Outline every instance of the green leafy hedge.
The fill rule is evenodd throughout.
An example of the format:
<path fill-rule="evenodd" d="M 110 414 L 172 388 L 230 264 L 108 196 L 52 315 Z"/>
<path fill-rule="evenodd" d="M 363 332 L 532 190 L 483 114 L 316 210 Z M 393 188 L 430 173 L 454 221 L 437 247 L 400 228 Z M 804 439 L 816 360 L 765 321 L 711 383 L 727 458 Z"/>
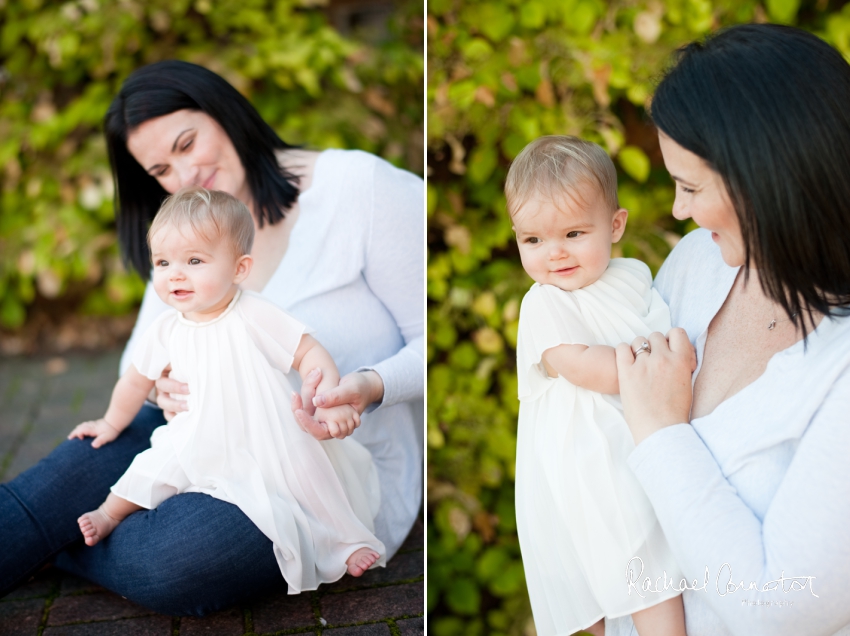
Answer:
<path fill-rule="evenodd" d="M 39 0 L 4 0 L 0 2 L 0 304 L 0 327 L 13 328 L 24 324 L 27 307 L 37 297 L 79 296 L 83 313 L 124 313 L 142 296 L 142 281 L 122 268 L 115 241 L 112 185 L 101 127 L 102 117 L 124 78 L 138 66 L 164 59 L 181 59 L 199 63 L 223 75 L 256 105 L 264 117 L 286 141 L 318 148 L 347 147 L 372 151 L 403 167 L 423 173 L 423 6 L 420 0 L 398 2 L 386 33 L 373 44 L 342 36 L 328 25 L 322 0 L 71 0 L 62 3 Z"/>
<path fill-rule="evenodd" d="M 517 409 L 515 351 L 519 304 L 531 281 L 521 269 L 501 191 L 509 162 L 526 143 L 543 134 L 574 134 L 601 144 L 614 157 L 620 171 L 620 201 L 630 212 L 627 234 L 614 250 L 620 255 L 644 259 L 655 272 L 674 244 L 691 226 L 669 216 L 675 192 L 662 163 L 655 132 L 647 126 L 645 112 L 654 86 L 674 49 L 721 27 L 737 23 L 768 20 L 797 24 L 814 31 L 850 57 L 850 4 L 836 10 L 825 0 L 800 4 L 799 0 L 610 0 L 489 0 L 485 1 L 428 0 L 428 364 L 428 605 L 430 630 L 435 636 L 533 633 L 518 544 L 513 500 Z"/>

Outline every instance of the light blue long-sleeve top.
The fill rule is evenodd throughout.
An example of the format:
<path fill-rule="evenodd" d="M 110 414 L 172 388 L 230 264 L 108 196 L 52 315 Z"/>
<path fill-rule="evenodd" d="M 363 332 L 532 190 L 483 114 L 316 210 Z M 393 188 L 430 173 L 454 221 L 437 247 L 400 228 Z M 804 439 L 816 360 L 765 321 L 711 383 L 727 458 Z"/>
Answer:
<path fill-rule="evenodd" d="M 683 592 L 688 636 L 850 634 L 850 317 L 823 319 L 804 350 L 802 341 L 773 356 L 762 376 L 718 406 L 710 415 L 660 430 L 641 442 L 627 460 L 652 502 L 661 525 L 692 590 Z M 671 309 L 672 324 L 685 328 L 701 362 L 708 325 L 727 297 L 738 270 L 725 264 L 708 231 L 697 229 L 678 243 L 653 283 Z M 607 636 L 636 634 L 630 617 L 607 621 Z"/>

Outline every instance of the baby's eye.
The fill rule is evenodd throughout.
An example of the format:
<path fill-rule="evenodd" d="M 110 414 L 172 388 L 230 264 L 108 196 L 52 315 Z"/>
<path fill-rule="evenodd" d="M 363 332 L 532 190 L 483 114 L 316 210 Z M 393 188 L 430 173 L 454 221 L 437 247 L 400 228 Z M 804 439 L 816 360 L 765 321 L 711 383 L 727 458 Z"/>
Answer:
<path fill-rule="evenodd" d="M 181 150 L 185 151 L 186 150 L 191 146 L 194 140 L 195 139 L 190 139 L 189 141 L 182 146 Z"/>
<path fill-rule="evenodd" d="M 539 238 L 535 237 L 528 237 L 526 240 L 526 242 L 532 244 L 536 244 L 539 242 Z"/>
<path fill-rule="evenodd" d="M 694 189 L 685 187 L 686 186 L 681 186 L 681 190 L 683 193 L 690 194 L 694 193 L 695 191 Z"/>
<path fill-rule="evenodd" d="M 189 264 L 196 265 L 201 263 L 201 260 L 197 258 L 191 258 L 189 262 Z"/>
<path fill-rule="evenodd" d="M 572 231 L 567 233 L 567 238 L 576 238 L 584 233 L 585 232 L 579 231 Z"/>
<path fill-rule="evenodd" d="M 167 267 L 169 263 L 166 261 L 161 259 L 156 262 L 155 265 L 161 267 Z"/>

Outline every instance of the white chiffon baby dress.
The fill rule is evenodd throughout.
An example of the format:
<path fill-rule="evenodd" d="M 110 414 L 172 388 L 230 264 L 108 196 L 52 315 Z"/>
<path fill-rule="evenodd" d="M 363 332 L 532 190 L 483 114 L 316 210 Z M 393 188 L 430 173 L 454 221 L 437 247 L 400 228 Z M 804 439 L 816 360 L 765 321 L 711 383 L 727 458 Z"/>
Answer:
<path fill-rule="evenodd" d="M 381 555 L 376 565 L 385 565 L 385 546 L 373 535 L 373 521 L 381 503 L 377 475 L 369 451 L 350 438 L 318 441 L 299 427 L 290 408 L 291 387 L 285 377 L 306 327 L 260 294 L 240 290 L 221 316 L 204 323 L 190 321 L 177 311 L 166 311 L 148 328 L 135 349 L 132 362 L 138 371 L 150 379 L 159 378 L 163 369 L 171 363 L 171 377 L 189 384 L 188 411 L 178 413 L 169 423 L 154 430 L 150 449 L 138 454 L 126 472 L 111 489 L 114 494 L 150 510 L 169 497 L 182 492 L 201 492 L 235 505 L 272 541 L 277 561 L 292 595 L 341 578 L 346 573 L 346 560 L 357 548 L 369 547 Z"/>
<path fill-rule="evenodd" d="M 659 580 L 660 592 L 642 591 L 641 582 L 649 575 L 653 584 L 664 575 L 678 587 L 682 576 L 647 498 L 625 461 L 635 445 L 623 415 L 619 396 L 605 395 L 574 386 L 562 377 L 549 378 L 542 364 L 542 352 L 562 344 L 615 345 L 658 331 L 666 334 L 670 327 L 669 309 L 653 287 L 649 268 L 639 260 L 615 258 L 597 282 L 569 293 L 553 286 L 534 284 L 522 301 L 517 350 L 518 393 L 520 401 L 516 471 L 516 509 L 518 534 L 536 629 L 541 636 L 568 635 L 592 625 L 604 616 L 614 618 L 650 607 L 679 594 Z M 627 565 L 631 562 L 636 590 L 627 585 Z"/>

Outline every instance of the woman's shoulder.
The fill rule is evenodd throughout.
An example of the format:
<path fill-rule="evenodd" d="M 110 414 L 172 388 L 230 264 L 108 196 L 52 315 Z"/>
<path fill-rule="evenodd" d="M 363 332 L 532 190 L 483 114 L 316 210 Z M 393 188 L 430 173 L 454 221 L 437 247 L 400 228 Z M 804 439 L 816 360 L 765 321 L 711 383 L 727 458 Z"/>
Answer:
<path fill-rule="evenodd" d="M 302 193 L 310 189 L 318 160 L 323 152 L 298 148 L 289 148 L 276 151 L 277 162 L 280 168 L 297 177 L 299 181 L 298 185 L 299 189 Z"/>
<path fill-rule="evenodd" d="M 423 183 L 421 178 L 405 170 L 398 168 L 382 158 L 361 150 L 326 149 L 320 152 L 297 151 L 285 151 L 294 153 L 288 157 L 285 153 L 280 155 L 281 165 L 298 172 L 299 160 L 303 165 L 303 170 L 308 176 L 302 192 L 302 205 L 324 205 L 330 202 L 345 202 L 349 214 L 357 207 L 368 209 L 384 198 L 389 198 L 399 204 L 421 194 Z"/>
<path fill-rule="evenodd" d="M 712 269 L 727 267 L 723 261 L 719 247 L 712 240 L 710 231 L 700 228 L 685 235 L 675 246 L 664 262 L 656 278 L 656 286 L 667 277 L 672 281 L 680 277 L 689 270 L 696 266 Z"/>
<path fill-rule="evenodd" d="M 724 262 L 719 248 L 712 240 L 710 231 L 698 229 L 683 237 L 668 256 L 655 279 L 653 286 L 670 308 L 673 325 L 684 327 L 693 338 L 705 327 L 704 323 L 714 315 L 726 297 L 739 268 L 729 266 Z"/>
<path fill-rule="evenodd" d="M 273 325 L 275 319 L 281 316 L 292 317 L 289 313 L 278 304 L 263 294 L 250 290 L 242 289 L 236 306 L 238 315 L 244 319 L 255 320 L 266 322 L 266 318 L 271 321 L 269 324 Z"/>
<path fill-rule="evenodd" d="M 805 346 L 798 344 L 786 350 L 786 354 L 797 353 L 808 359 L 813 360 L 815 365 L 823 365 L 827 367 L 846 369 L 850 366 L 850 312 L 841 310 L 830 316 L 824 316 L 816 329 L 808 333 L 808 341 Z"/>
<path fill-rule="evenodd" d="M 397 167 L 388 161 L 374 154 L 360 150 L 329 149 L 322 152 L 318 161 L 316 170 L 326 171 L 344 175 L 351 180 L 363 181 L 384 184 L 388 182 L 406 182 L 417 183 L 421 187 L 422 179 L 408 171 Z"/>

